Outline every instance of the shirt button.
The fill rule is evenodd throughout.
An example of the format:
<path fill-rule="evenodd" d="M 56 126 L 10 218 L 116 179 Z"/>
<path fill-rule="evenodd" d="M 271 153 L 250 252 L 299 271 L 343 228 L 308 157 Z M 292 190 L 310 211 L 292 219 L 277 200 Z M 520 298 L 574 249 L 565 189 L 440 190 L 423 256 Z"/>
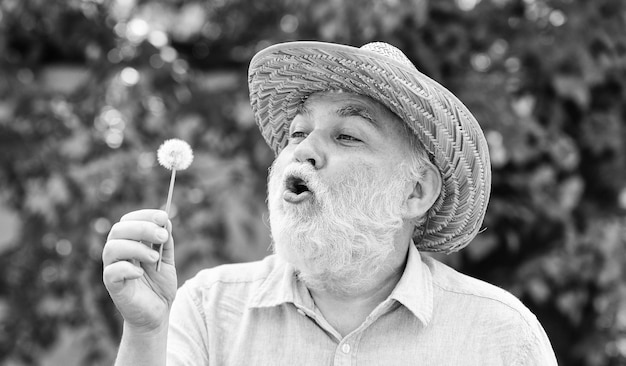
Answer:
<path fill-rule="evenodd" d="M 349 344 L 346 343 L 342 345 L 341 350 L 344 352 L 342 353 L 348 354 L 350 352 L 351 348 Z"/>

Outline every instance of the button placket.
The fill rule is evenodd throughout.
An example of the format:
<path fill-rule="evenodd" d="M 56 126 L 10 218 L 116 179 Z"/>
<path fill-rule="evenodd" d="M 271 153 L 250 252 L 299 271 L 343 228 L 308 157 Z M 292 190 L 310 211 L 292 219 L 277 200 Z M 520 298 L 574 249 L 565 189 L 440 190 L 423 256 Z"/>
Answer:
<path fill-rule="evenodd" d="M 351 361 L 353 357 L 352 352 L 354 352 L 354 347 L 349 343 L 348 339 L 344 339 L 343 341 L 339 343 L 336 349 L 334 359 L 334 366 L 347 366 L 351 365 Z M 349 339 L 352 340 L 354 339 Z"/>

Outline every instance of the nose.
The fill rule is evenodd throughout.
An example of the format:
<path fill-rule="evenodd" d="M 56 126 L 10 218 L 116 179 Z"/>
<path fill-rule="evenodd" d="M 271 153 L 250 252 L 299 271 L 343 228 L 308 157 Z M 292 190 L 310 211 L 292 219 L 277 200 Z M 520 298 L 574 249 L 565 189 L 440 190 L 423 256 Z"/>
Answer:
<path fill-rule="evenodd" d="M 319 169 L 325 165 L 326 161 L 324 149 L 323 140 L 316 131 L 310 133 L 306 138 L 299 142 L 294 151 L 294 157 L 297 162 L 307 163 L 311 164 L 314 168 Z"/>

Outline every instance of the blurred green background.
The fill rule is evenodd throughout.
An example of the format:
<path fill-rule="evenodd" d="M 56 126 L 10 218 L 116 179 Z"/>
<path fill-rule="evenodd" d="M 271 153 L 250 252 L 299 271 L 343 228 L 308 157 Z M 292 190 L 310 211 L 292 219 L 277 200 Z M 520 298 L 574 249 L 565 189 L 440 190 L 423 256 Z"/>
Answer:
<path fill-rule="evenodd" d="M 486 229 L 466 250 L 440 258 L 461 271 L 504 287 L 522 299 L 540 319 L 550 337 L 561 365 L 626 365 L 626 127 L 626 2 L 622 0 L 282 0 L 271 1 L 233 0 L 184 1 L 178 0 L 1 0 L 0 15 L 0 365 L 108 365 L 113 361 L 121 329 L 121 320 L 101 283 L 101 250 L 112 223 L 128 210 L 163 207 L 170 173 L 155 163 L 156 148 L 166 139 L 176 137 L 190 142 L 197 157 L 191 167 L 177 176 L 173 215 L 176 255 L 181 283 L 202 267 L 261 258 L 268 253 L 269 239 L 265 201 L 266 174 L 273 157 L 259 135 L 248 103 L 246 75 L 249 59 L 257 50 L 279 41 L 312 39 L 358 45 L 375 40 L 390 42 L 405 51 L 418 68 L 457 94 L 478 117 L 490 145 L 493 168 L 493 195 L 484 225 Z"/>

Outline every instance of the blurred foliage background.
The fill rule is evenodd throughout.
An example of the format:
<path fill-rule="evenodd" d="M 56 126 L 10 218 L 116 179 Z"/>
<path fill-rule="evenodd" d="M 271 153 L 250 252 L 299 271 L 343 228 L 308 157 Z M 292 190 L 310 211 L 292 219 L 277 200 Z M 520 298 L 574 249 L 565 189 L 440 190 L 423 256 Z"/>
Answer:
<path fill-rule="evenodd" d="M 493 195 L 482 233 L 466 250 L 440 258 L 459 270 L 504 287 L 522 299 L 540 319 L 550 337 L 561 365 L 626 365 L 626 150 L 626 3 L 621 0 L 280 0 L 269 1 L 233 0 L 1 0 L 0 13 L 0 363 L 7 365 L 109 365 L 113 360 L 120 334 L 120 319 L 101 282 L 101 250 L 110 226 L 126 211 L 164 206 L 169 172 L 155 164 L 155 151 L 166 138 L 179 137 L 191 143 L 197 158 L 191 168 L 179 174 L 174 200 L 176 253 L 181 283 L 201 268 L 229 262 L 255 260 L 268 254 L 269 241 L 265 196 L 266 173 L 273 156 L 260 137 L 248 104 L 246 74 L 249 60 L 257 50 L 280 41 L 311 39 L 360 45 L 377 39 L 402 48 L 420 69 L 456 93 L 479 118 L 490 145 L 493 168 Z"/>

